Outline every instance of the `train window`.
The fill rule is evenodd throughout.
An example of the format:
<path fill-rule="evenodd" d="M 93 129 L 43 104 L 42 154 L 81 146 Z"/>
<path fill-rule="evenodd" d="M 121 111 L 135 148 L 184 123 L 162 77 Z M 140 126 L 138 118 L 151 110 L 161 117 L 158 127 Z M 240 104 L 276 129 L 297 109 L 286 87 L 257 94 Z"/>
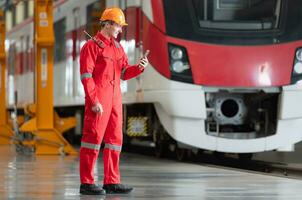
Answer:
<path fill-rule="evenodd" d="M 21 36 L 20 39 L 20 49 L 21 51 L 19 55 L 20 55 L 20 60 L 19 65 L 18 67 L 20 68 L 20 72 L 21 74 L 25 72 L 26 69 L 24 68 L 25 54 L 25 49 L 24 44 L 25 44 L 24 40 L 24 36 Z"/>
<path fill-rule="evenodd" d="M 5 19 L 6 31 L 9 31 L 12 27 L 12 12 L 9 10 L 8 9 L 5 13 Z"/>
<path fill-rule="evenodd" d="M 12 13 L 11 17 L 12 15 L 12 26 L 13 28 L 16 24 L 16 8 L 14 7 L 12 7 L 11 11 Z"/>
<path fill-rule="evenodd" d="M 33 16 L 34 12 L 34 2 L 32 1 L 28 1 L 28 16 Z"/>
<path fill-rule="evenodd" d="M 74 23 L 73 29 L 75 30 L 79 28 L 80 26 L 80 8 L 76 7 L 78 8 L 74 8 L 73 11 L 73 17 L 74 21 L 73 25 Z"/>
<path fill-rule="evenodd" d="M 24 19 L 27 19 L 29 16 L 29 1 L 24 1 Z"/>
<path fill-rule="evenodd" d="M 164 15 L 165 17 L 166 32 L 168 36 L 189 40 L 216 44 L 243 45 L 257 45 L 281 43 L 292 41 L 301 40 L 302 36 L 302 22 L 301 18 L 302 0 L 191 0 L 185 1 L 163 0 Z"/>
<path fill-rule="evenodd" d="M 99 20 L 101 16 L 103 9 L 104 11 L 105 5 L 105 1 L 98 1 L 96 2 L 91 4 L 87 6 L 86 15 L 87 22 L 86 26 L 86 30 L 92 35 L 96 34 L 99 29 L 100 31 L 100 27 Z"/>
<path fill-rule="evenodd" d="M 281 4 L 281 0 L 192 0 L 194 5 L 195 11 L 201 28 L 216 29 L 243 30 L 269 30 L 273 29 L 278 28 L 280 10 Z"/>
<path fill-rule="evenodd" d="M 30 50 L 30 38 L 28 34 L 26 37 L 25 45 L 24 54 L 23 60 L 24 58 L 23 64 L 24 62 L 24 70 L 25 72 L 29 72 L 30 70 L 29 62 Z"/>
<path fill-rule="evenodd" d="M 24 21 L 24 3 L 23 1 L 19 1 L 16 5 L 16 24 L 19 24 Z"/>
<path fill-rule="evenodd" d="M 119 8 L 122 8 L 120 9 L 125 10 L 127 7 L 127 1 L 123 0 L 119 0 Z"/>
<path fill-rule="evenodd" d="M 55 62 L 61 62 L 59 61 L 65 60 L 66 56 L 66 18 L 64 18 L 58 21 L 54 24 L 55 40 L 55 45 L 54 52 Z"/>
<path fill-rule="evenodd" d="M 8 74 L 10 75 L 14 75 L 15 73 L 15 67 L 17 58 L 16 56 L 17 54 L 16 47 L 17 46 L 13 43 L 9 45 L 8 56 Z"/>
<path fill-rule="evenodd" d="M 80 51 L 80 47 L 78 45 L 78 30 L 80 27 L 81 22 L 80 21 L 80 7 L 79 9 L 78 7 L 73 9 L 73 17 L 74 23 L 73 23 L 72 40 L 72 53 L 73 59 L 76 59 L 76 57 Z"/>

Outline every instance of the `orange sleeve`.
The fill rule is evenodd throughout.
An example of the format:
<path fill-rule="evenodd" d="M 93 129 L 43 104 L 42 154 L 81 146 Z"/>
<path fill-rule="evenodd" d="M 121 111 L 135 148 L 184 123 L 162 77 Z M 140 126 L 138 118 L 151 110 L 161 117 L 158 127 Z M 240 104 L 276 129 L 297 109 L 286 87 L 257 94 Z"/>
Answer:
<path fill-rule="evenodd" d="M 86 98 L 94 105 L 95 104 L 99 101 L 96 94 L 96 87 L 95 82 L 93 76 L 93 72 L 95 67 L 97 55 L 98 52 L 95 44 L 90 40 L 82 47 L 80 54 L 80 72 L 82 84 L 83 84 Z"/>
<path fill-rule="evenodd" d="M 128 60 L 128 58 L 123 49 L 123 57 L 122 64 L 123 62 L 122 67 L 123 65 L 121 77 L 124 80 L 128 80 L 137 76 L 143 72 L 144 70 L 145 69 L 141 69 L 140 70 L 139 65 L 129 65 Z"/>

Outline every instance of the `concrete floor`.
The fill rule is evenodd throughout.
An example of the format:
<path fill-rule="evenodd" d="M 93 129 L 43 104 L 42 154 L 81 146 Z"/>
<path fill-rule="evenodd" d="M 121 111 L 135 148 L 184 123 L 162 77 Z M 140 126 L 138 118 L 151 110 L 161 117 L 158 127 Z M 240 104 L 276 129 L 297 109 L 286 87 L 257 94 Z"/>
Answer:
<path fill-rule="evenodd" d="M 181 163 L 169 160 L 161 160 L 151 157 L 132 154 L 123 154 L 121 163 L 122 181 L 136 188 L 131 194 L 124 195 L 91 196 L 79 195 L 78 157 L 63 156 L 35 156 L 15 155 L 14 148 L 6 146 L 0 146 L 0 199 L 56 199 L 60 200 L 65 199 L 81 199 L 94 200 L 105 199 L 110 200 L 145 199 L 155 199 L 176 200 L 180 199 L 187 200 L 226 200 L 252 200 L 256 199 L 275 200 L 302 200 L 302 180 L 296 180 L 235 171 L 223 169 L 211 168 L 197 164 Z M 102 166 L 102 159 L 100 159 L 96 168 L 96 174 L 101 182 L 103 169 Z"/>

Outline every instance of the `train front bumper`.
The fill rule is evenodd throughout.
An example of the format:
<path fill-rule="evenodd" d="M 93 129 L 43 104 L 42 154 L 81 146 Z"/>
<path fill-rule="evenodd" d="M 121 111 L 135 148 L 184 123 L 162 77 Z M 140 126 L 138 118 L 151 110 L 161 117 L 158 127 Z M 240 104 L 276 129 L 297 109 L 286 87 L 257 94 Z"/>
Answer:
<path fill-rule="evenodd" d="M 176 141 L 193 147 L 215 151 L 235 153 L 247 153 L 260 152 L 281 149 L 287 149 L 296 143 L 302 140 L 302 87 L 298 85 L 281 87 L 277 109 L 277 125 L 275 134 L 268 136 L 257 138 L 248 138 L 244 139 L 232 138 L 226 138 L 217 136 L 209 135 L 206 131 L 205 123 L 207 116 L 206 108 L 205 91 L 201 89 L 197 90 L 195 86 L 193 90 L 174 90 L 162 91 L 160 95 L 157 95 L 155 106 L 157 113 L 163 125 L 167 131 Z"/>

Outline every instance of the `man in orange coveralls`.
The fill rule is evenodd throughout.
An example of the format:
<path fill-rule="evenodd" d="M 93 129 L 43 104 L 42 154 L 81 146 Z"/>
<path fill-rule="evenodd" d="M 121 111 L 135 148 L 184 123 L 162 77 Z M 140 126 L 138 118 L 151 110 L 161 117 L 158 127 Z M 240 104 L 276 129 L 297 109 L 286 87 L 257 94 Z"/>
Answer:
<path fill-rule="evenodd" d="M 80 194 L 103 195 L 106 193 L 127 193 L 131 192 L 133 188 L 121 184 L 119 166 L 119 158 L 122 146 L 122 101 L 120 83 L 120 78 L 126 80 L 135 77 L 144 71 L 144 68 L 148 65 L 148 61 L 146 57 L 141 58 L 139 64 L 132 66 L 128 64 L 128 59 L 121 45 L 115 39 L 122 31 L 122 27 L 127 25 L 124 14 L 119 8 L 108 8 L 103 13 L 100 20 L 101 24 L 101 29 L 94 38 L 86 42 L 81 50 L 80 57 L 80 69 L 81 79 L 85 92 L 85 112 L 83 132 L 80 151 L 80 179 L 81 183 L 80 190 Z M 103 187 L 96 185 L 94 181 L 94 167 L 97 160 L 101 144 L 103 138 L 105 144 L 103 152 L 104 172 Z"/>

